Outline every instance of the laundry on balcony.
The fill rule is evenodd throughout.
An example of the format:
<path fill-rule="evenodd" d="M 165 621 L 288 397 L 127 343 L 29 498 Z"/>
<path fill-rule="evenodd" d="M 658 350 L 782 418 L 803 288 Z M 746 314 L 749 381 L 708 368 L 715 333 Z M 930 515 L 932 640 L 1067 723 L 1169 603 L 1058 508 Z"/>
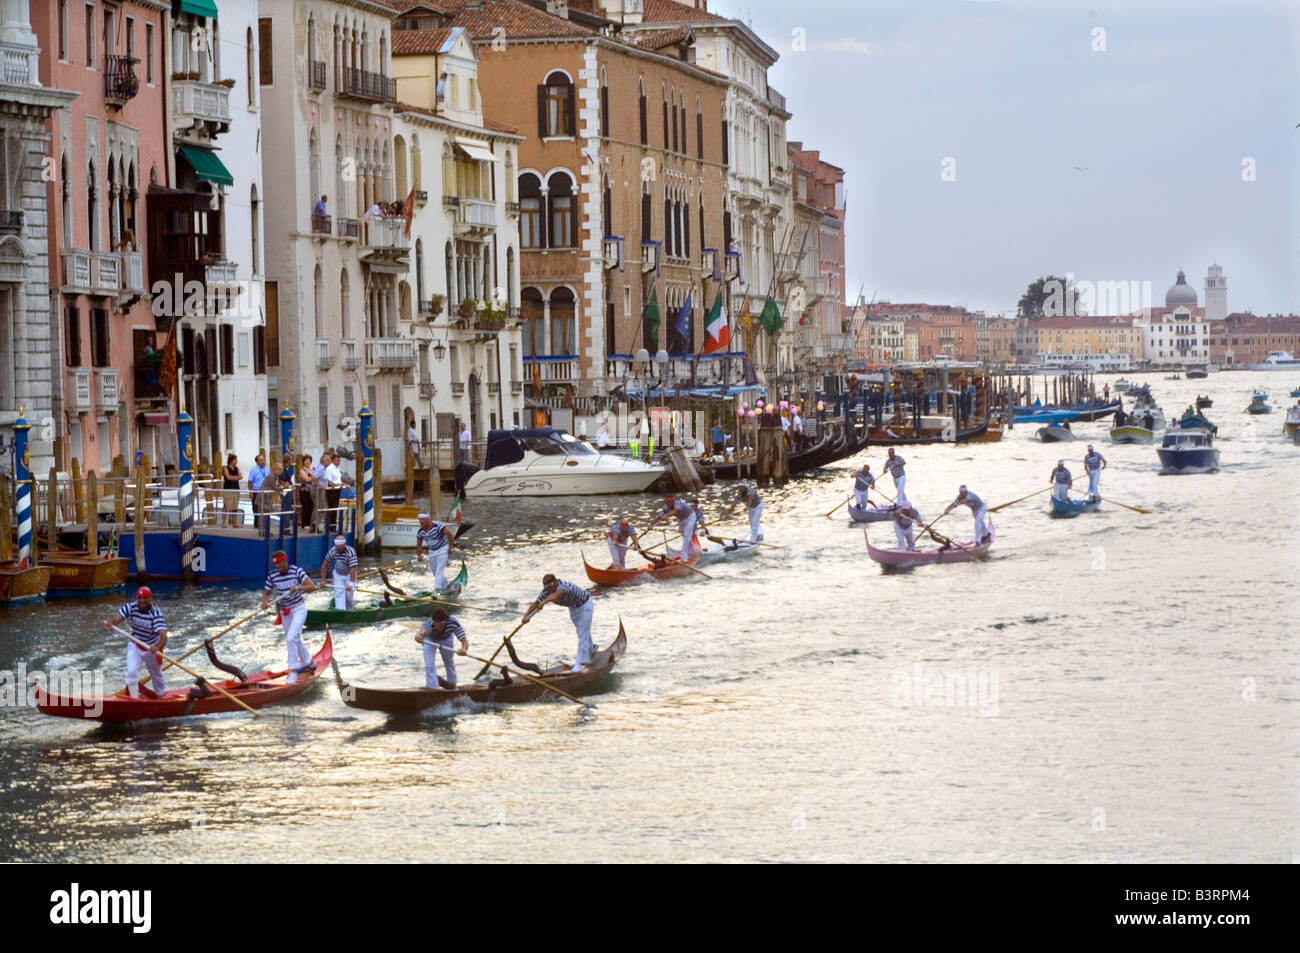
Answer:
<path fill-rule="evenodd" d="M 234 185 L 234 179 L 232 175 L 213 151 L 189 145 L 180 145 L 179 150 L 182 157 L 190 164 L 199 180 L 221 185 Z"/>

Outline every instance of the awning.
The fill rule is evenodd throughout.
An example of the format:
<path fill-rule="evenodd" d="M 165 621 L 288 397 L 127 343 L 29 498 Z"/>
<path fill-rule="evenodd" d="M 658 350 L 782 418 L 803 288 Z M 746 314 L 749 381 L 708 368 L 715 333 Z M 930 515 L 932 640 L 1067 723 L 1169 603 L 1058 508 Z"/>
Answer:
<path fill-rule="evenodd" d="M 222 185 L 234 185 L 234 180 L 232 175 L 213 151 L 182 144 L 179 148 L 181 155 L 191 166 L 200 180 Z"/>
<path fill-rule="evenodd" d="M 215 0 L 180 0 L 180 9 L 193 15 L 203 17 L 209 17 L 215 19 L 219 16 Z"/>
<path fill-rule="evenodd" d="M 493 162 L 497 159 L 490 149 L 482 143 L 467 139 L 457 137 L 455 141 L 456 148 L 469 157 L 478 161 Z"/>

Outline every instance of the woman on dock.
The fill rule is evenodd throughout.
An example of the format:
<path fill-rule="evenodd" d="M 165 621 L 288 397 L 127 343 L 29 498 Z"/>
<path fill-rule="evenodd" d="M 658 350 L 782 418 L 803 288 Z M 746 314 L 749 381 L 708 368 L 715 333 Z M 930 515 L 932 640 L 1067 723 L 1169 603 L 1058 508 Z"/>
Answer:
<path fill-rule="evenodd" d="M 313 526 L 313 518 L 315 510 L 315 489 L 316 483 L 310 454 L 302 454 L 297 470 L 295 482 L 298 487 L 298 493 L 302 516 L 302 527 L 305 532 Z"/>
<path fill-rule="evenodd" d="M 222 472 L 222 508 L 223 512 L 222 525 L 237 527 L 242 525 L 242 514 L 239 509 L 239 486 L 243 475 L 238 465 L 238 459 L 236 454 L 230 453 Z"/>

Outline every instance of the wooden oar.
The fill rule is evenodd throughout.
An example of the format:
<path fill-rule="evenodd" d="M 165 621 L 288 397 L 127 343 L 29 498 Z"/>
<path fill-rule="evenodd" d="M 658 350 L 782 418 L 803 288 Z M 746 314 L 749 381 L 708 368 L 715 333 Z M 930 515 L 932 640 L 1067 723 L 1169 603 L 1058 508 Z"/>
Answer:
<path fill-rule="evenodd" d="M 258 712 L 244 702 L 216 684 L 207 680 L 190 669 L 154 649 L 135 638 L 133 634 L 119 626 L 113 626 L 114 630 L 125 636 L 143 650 L 158 655 L 166 662 L 177 667 L 195 679 L 201 679 L 209 686 L 256 717 L 258 716 Z"/>
<path fill-rule="evenodd" d="M 1112 499 L 1097 496 L 1098 501 L 1105 502 L 1125 508 L 1143 515 L 1150 515 L 1152 511 L 1147 509 L 1132 506 L 1115 501 Z M 1083 493 L 1084 491 L 1076 491 Z"/>
<path fill-rule="evenodd" d="M 507 666 L 458 650 L 457 654 L 468 658 L 486 663 L 483 671 L 485 672 L 494 667 L 524 678 L 545 688 L 577 704 L 588 707 L 597 707 L 594 703 L 585 702 L 548 683 L 543 679 L 519 670 L 511 670 Z"/>
<path fill-rule="evenodd" d="M 480 611 L 499 611 L 494 608 L 476 606 L 452 602 L 434 598 L 410 596 L 405 596 L 403 601 L 449 606 Z M 379 595 L 387 595 L 385 591 L 360 588 L 353 588 L 354 592 Z"/>
<path fill-rule="evenodd" d="M 826 519 L 830 517 L 841 508 L 854 499 L 855 496 L 851 495 L 830 511 L 825 514 Z"/>
<path fill-rule="evenodd" d="M 665 555 L 642 549 L 639 552 L 651 559 L 661 559 L 665 561 L 663 565 L 653 567 L 656 569 L 664 568 L 670 562 L 678 564 L 708 579 L 714 578 L 706 573 L 696 568 L 680 558 L 676 559 L 672 559 Z"/>
<path fill-rule="evenodd" d="M 213 641 L 267 610 L 260 609 L 245 616 L 227 627 L 215 635 L 210 637 L 205 641 Z M 192 648 L 178 657 L 183 660 L 196 652 L 203 647 L 203 642 Z M 138 683 L 145 686 L 152 676 L 147 673 Z M 176 663 L 169 660 L 162 670 L 164 671 Z"/>
<path fill-rule="evenodd" d="M 534 613 L 529 613 L 523 617 L 521 621 L 510 634 L 506 636 L 483 667 L 475 677 L 476 681 L 484 675 L 493 665 L 502 648 L 506 647 L 506 642 L 519 632 L 522 628 L 531 618 Z"/>

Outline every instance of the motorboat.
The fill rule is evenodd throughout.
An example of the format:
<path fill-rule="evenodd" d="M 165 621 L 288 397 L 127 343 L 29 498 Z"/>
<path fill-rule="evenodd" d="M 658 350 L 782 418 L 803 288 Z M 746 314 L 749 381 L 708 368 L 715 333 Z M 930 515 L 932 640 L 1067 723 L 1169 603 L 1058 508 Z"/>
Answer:
<path fill-rule="evenodd" d="M 1117 425 L 1109 430 L 1110 439 L 1117 444 L 1150 444 L 1154 442 L 1154 431 L 1136 423 L 1129 422 L 1122 425 Z"/>
<path fill-rule="evenodd" d="M 1068 426 L 1053 424 L 1037 429 L 1036 434 L 1042 442 L 1059 442 L 1074 441 L 1076 437 Z"/>
<path fill-rule="evenodd" d="M 1198 410 L 1202 409 L 1211 408 L 1213 405 L 1213 400 L 1208 396 L 1198 396 L 1195 401 L 1195 405 Z"/>
<path fill-rule="evenodd" d="M 1258 415 L 1271 413 L 1272 409 L 1267 403 L 1268 394 L 1257 392 L 1253 394 L 1250 405 L 1246 408 L 1246 412 L 1253 415 Z"/>
<path fill-rule="evenodd" d="M 1157 453 L 1161 462 L 1163 473 L 1206 473 L 1216 471 L 1219 465 L 1219 450 L 1213 446 L 1213 434 L 1207 430 L 1198 428 L 1170 430 L 1166 432 Z"/>
<path fill-rule="evenodd" d="M 1300 359 L 1296 358 L 1291 352 L 1284 350 L 1275 350 L 1270 352 L 1263 362 L 1247 365 L 1245 369 L 1257 371 L 1294 370 L 1300 367 Z"/>
<path fill-rule="evenodd" d="M 1208 377 L 1210 369 L 1208 364 L 1187 364 L 1185 374 L 1187 379 L 1203 379 Z"/>
<path fill-rule="evenodd" d="M 1288 409 L 1284 424 L 1284 429 L 1287 435 L 1294 439 L 1300 431 L 1300 401 L 1297 404 Z"/>
<path fill-rule="evenodd" d="M 485 468 L 473 472 L 464 485 L 465 496 L 505 497 L 618 494 L 644 492 L 667 471 L 665 467 L 602 452 L 564 430 L 545 427 L 534 429 L 492 430 L 488 436 Z"/>

